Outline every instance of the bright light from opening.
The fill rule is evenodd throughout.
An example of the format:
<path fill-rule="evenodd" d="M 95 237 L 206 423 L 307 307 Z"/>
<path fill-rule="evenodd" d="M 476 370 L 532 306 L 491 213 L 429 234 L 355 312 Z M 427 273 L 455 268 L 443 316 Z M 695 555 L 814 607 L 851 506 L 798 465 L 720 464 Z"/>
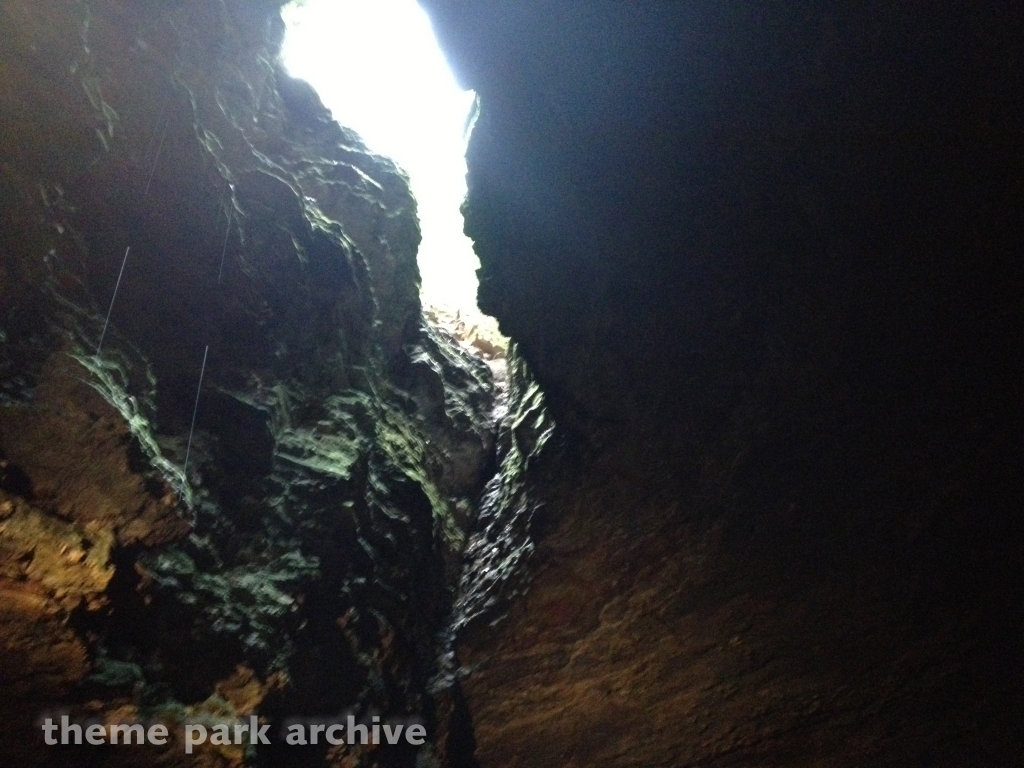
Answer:
<path fill-rule="evenodd" d="M 459 89 L 434 36 L 428 17 L 414 0 L 298 0 L 282 12 L 288 29 L 282 58 L 290 74 L 310 82 L 339 123 L 355 130 L 372 151 L 391 157 L 408 172 L 418 208 L 423 238 L 418 259 L 422 278 L 424 303 L 475 315 L 478 261 L 462 229 L 463 223 L 459 208 L 466 191 L 465 133 L 475 94 Z"/>

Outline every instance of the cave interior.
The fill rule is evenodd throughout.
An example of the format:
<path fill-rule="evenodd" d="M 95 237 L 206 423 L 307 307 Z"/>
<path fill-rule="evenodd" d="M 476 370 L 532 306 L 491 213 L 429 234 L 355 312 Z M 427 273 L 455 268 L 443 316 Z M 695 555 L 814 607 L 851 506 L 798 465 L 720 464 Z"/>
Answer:
<path fill-rule="evenodd" d="M 683 768 L 915 766 L 999 768 L 1024 765 L 1024 496 L 1021 482 L 1024 375 L 1024 6 L 1005 0 L 954 3 L 610 0 L 420 0 L 460 87 L 478 94 L 461 216 L 480 262 L 478 307 L 504 334 L 501 343 L 425 311 L 420 298 L 418 202 L 401 167 L 334 120 L 314 89 L 282 66 L 282 0 L 0 0 L 0 682 L 0 764 L 69 767 Z M 347 716 L 423 725 L 425 744 L 285 743 L 286 724 Z M 45 742 L 40 719 L 63 714 L 83 723 L 165 722 L 166 744 L 88 746 Z M 272 744 L 182 744 L 187 722 L 254 719 L 272 725 Z"/>

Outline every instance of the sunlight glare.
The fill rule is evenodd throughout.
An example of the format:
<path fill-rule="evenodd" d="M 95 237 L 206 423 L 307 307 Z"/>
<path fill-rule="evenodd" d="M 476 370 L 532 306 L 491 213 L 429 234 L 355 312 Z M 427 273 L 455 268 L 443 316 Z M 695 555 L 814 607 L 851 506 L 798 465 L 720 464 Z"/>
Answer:
<path fill-rule="evenodd" d="M 417 200 L 423 238 L 418 257 L 424 303 L 476 313 L 477 258 L 462 230 L 463 222 L 459 209 L 466 192 L 465 142 L 467 121 L 473 105 L 474 93 L 460 90 L 436 41 L 428 17 L 415 0 L 300 0 L 282 10 L 288 30 L 282 56 L 289 73 L 312 84 L 337 121 L 357 132 L 372 151 L 392 158 L 409 174 L 412 190 Z"/>

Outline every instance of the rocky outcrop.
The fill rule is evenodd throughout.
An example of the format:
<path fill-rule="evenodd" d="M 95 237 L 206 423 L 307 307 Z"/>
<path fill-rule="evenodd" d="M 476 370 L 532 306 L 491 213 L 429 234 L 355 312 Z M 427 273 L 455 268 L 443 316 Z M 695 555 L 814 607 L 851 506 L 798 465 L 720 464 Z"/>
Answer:
<path fill-rule="evenodd" d="M 963 7 L 684 2 L 424 0 L 462 80 L 483 104 L 470 145 L 466 224 L 481 259 L 481 304 L 515 340 L 507 378 L 422 321 L 417 295 L 415 206 L 400 171 L 332 122 L 311 89 L 286 77 L 274 59 L 281 35 L 277 0 L 0 1 L 0 719 L 0 763 L 32 765 L 637 766 L 999 766 L 1019 764 L 1024 687 L 1019 395 L 1022 387 L 1022 22 L 1018 9 L 997 0 Z M 346 711 L 422 719 L 431 735 L 426 749 L 206 746 L 187 757 L 177 735 L 165 749 L 46 748 L 35 718 L 50 710 L 109 724 L 132 719 L 329 717 Z"/>
<path fill-rule="evenodd" d="M 275 59 L 283 31 L 276 2 L 73 3 L 0 2 L 0 138 L 3 148 L 0 247 L 0 630 L 5 649 L 0 666 L 0 762 L 39 765 L 93 765 L 95 749 L 45 747 L 35 720 L 49 710 L 110 722 L 134 718 L 180 723 L 189 716 L 257 716 L 277 728 L 286 717 L 371 716 L 419 719 L 431 735 L 425 749 L 341 747 L 209 747 L 186 757 L 177 734 L 165 749 L 105 751 L 108 765 L 466 765 L 472 757 L 457 682 L 437 682 L 471 512 L 493 465 L 495 402 L 492 370 L 421 317 L 415 256 L 419 238 L 415 204 L 402 172 L 332 120 L 309 85 L 289 79 Z"/>
<path fill-rule="evenodd" d="M 470 148 L 466 224 L 481 260 L 481 307 L 497 317 L 540 382 L 566 442 L 544 462 L 533 525 L 510 526 L 505 551 L 528 553 L 531 588 L 496 625 L 467 623 L 457 643 L 482 766 L 1017 765 L 1024 750 L 1015 721 L 1023 710 L 1020 479 L 1022 295 L 1022 18 L 1008 2 L 979 3 L 958 9 L 875 3 L 783 6 L 743 2 L 427 2 L 451 60 L 482 105 Z"/>

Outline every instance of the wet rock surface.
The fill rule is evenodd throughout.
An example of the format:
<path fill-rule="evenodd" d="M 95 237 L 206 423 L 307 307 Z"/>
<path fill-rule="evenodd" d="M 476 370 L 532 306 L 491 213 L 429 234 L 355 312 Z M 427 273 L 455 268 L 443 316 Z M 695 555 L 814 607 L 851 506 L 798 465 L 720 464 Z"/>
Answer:
<path fill-rule="evenodd" d="M 533 473 L 534 524 L 508 525 L 507 552 L 527 553 L 529 590 L 498 623 L 468 621 L 456 642 L 482 766 L 791 766 L 1020 765 L 1024 680 L 1020 454 L 1022 189 L 1022 16 L 1010 3 L 981 3 L 959 10 L 881 4 L 631 3 L 608 1 L 479 2 L 425 2 L 464 85 L 478 91 L 482 107 L 470 147 L 466 224 L 481 259 L 481 308 L 496 316 L 540 382 L 563 444 Z"/>
<path fill-rule="evenodd" d="M 437 677 L 469 527 L 483 484 L 494 471 L 495 393 L 493 369 L 422 318 L 418 296 L 416 208 L 402 172 L 334 123 L 309 85 L 289 79 L 275 59 L 283 30 L 274 2 L 74 3 L 0 3 L 0 140 L 3 146 L 0 252 L 0 628 L 3 637 L 0 763 L 42 765 L 466 765 L 473 751 L 457 681 Z M 191 717 L 259 717 L 277 728 L 288 717 L 335 717 L 346 713 L 421 720 L 430 733 L 428 747 L 210 747 L 186 757 L 173 726 Z M 45 748 L 35 719 L 47 711 L 106 721 L 160 719 L 173 727 L 166 748 Z"/>
<path fill-rule="evenodd" d="M 288 79 L 275 61 L 282 30 L 275 0 L 0 1 L 0 753 L 2 765 L 383 766 L 1019 766 L 1024 684 L 1020 446 L 1023 136 L 1022 19 L 1011 3 L 976 3 L 958 13 L 928 6 L 573 1 L 425 3 L 461 79 L 482 97 L 470 150 L 466 223 L 482 261 L 481 303 L 513 338 L 508 368 L 478 359 L 422 316 L 417 296 L 415 204 L 400 171 L 332 122 L 309 86 Z M 178 732 L 166 748 L 45 748 L 35 718 L 60 711 L 95 720 L 328 717 L 344 712 L 422 719 L 431 734 L 425 750 L 211 746 L 186 757 Z"/>

